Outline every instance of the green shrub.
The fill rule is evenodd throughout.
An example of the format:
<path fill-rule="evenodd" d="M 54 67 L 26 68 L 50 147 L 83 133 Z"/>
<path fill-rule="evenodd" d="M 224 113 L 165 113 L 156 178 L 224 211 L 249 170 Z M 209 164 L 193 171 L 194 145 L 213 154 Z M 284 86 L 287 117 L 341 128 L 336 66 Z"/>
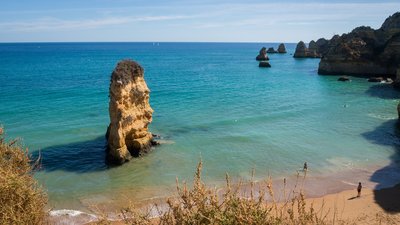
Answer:
<path fill-rule="evenodd" d="M 4 140 L 2 127 L 0 129 L 0 210 L 0 224 L 22 224 L 20 225 L 29 224 L 43 224 L 46 218 L 46 212 L 43 210 L 47 203 L 47 198 L 45 193 L 33 177 L 33 175 L 37 162 L 32 165 L 31 159 L 28 154 L 28 150 L 23 151 L 17 140 L 8 142 Z"/>
<path fill-rule="evenodd" d="M 206 186 L 201 179 L 202 162 L 200 162 L 195 173 L 193 186 L 190 189 L 184 182 L 181 186 L 177 180 L 177 196 L 167 200 L 168 209 L 166 211 L 159 210 L 160 217 L 151 219 L 148 213 L 144 213 L 132 207 L 128 207 L 121 212 L 124 223 L 133 225 L 140 224 L 181 225 L 211 224 L 214 225 L 262 225 L 267 224 L 276 225 L 285 224 L 301 225 L 316 224 L 320 225 L 333 223 L 331 221 L 328 223 L 325 215 L 315 210 L 312 205 L 307 207 L 304 194 L 300 191 L 292 190 L 284 202 L 276 203 L 271 179 L 263 183 L 256 183 L 251 180 L 249 186 L 244 186 L 242 182 L 232 185 L 231 180 L 226 174 L 226 187 L 221 191 Z M 105 216 L 99 224 L 107 224 L 107 220 Z M 335 221 L 340 223 L 343 221 Z"/>

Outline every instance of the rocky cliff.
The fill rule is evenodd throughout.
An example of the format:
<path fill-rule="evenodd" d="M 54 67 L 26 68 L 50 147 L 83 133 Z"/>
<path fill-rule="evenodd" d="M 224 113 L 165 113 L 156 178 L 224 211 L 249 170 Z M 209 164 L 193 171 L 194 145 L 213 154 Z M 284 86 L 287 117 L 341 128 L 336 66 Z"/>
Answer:
<path fill-rule="evenodd" d="M 109 125 L 106 136 L 108 141 L 108 161 L 117 164 L 121 164 L 130 160 L 132 156 L 137 156 L 149 150 L 153 142 L 152 134 L 148 130 L 148 126 L 152 119 L 152 115 L 153 111 L 149 103 L 149 95 L 150 91 L 144 79 L 144 69 L 137 63 L 130 60 L 122 60 L 116 67 L 112 73 L 109 94 L 110 99 L 109 104 L 110 125 Z"/>
<path fill-rule="evenodd" d="M 334 36 L 329 42 L 327 52 L 321 60 L 319 66 L 318 73 L 324 75 L 333 75 L 342 74 L 366 77 L 379 76 L 395 78 L 397 69 L 400 68 L 400 11 L 386 19 L 380 28 L 376 30 L 364 26 L 356 28 L 349 33 L 341 36 Z"/>

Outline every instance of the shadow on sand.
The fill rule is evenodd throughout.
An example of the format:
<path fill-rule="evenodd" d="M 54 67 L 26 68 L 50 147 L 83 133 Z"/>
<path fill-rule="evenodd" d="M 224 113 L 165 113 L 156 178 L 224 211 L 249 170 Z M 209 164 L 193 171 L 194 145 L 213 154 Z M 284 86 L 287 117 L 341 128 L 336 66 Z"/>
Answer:
<path fill-rule="evenodd" d="M 41 169 L 47 171 L 51 171 L 62 170 L 71 172 L 82 173 L 100 171 L 108 169 L 109 167 L 106 162 L 106 141 L 104 136 L 102 136 L 92 140 L 62 145 L 53 146 L 40 150 L 41 162 Z M 38 151 L 32 154 L 33 158 L 37 158 L 39 155 Z"/>
<path fill-rule="evenodd" d="M 393 147 L 395 151 L 391 158 L 391 164 L 380 169 L 374 172 L 370 179 L 372 181 L 378 183 L 374 192 L 374 198 L 376 203 L 380 205 L 382 209 L 389 213 L 400 213 L 400 124 L 397 119 L 395 120 L 391 120 L 384 123 L 372 131 L 368 132 L 362 134 L 365 138 L 373 143 L 381 145 L 389 146 Z M 394 184 L 398 184 L 396 186 L 392 187 Z"/>
<path fill-rule="evenodd" d="M 395 90 L 392 85 L 388 84 L 379 84 L 381 83 L 369 87 L 369 89 L 364 92 L 370 96 L 379 98 L 384 99 L 399 99 L 400 97 L 400 92 Z"/>

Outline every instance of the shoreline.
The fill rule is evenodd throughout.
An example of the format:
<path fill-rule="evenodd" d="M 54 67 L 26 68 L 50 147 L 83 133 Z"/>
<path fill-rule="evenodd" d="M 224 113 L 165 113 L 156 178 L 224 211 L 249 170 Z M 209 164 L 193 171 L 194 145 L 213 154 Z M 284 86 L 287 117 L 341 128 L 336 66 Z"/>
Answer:
<path fill-rule="evenodd" d="M 305 193 L 307 205 L 312 203 L 316 206 L 327 206 L 331 205 L 336 210 L 342 208 L 341 212 L 345 219 L 355 219 L 361 216 L 354 212 L 365 212 L 362 208 L 368 206 L 368 210 L 372 209 L 383 215 L 385 211 L 373 200 L 374 193 L 389 192 L 397 191 L 400 196 L 400 168 L 393 164 L 382 167 L 350 169 L 326 176 L 318 175 L 312 177 L 312 171 L 308 171 L 305 177 L 302 172 L 295 176 L 289 177 L 284 185 L 283 179 L 273 179 L 272 183 L 275 194 L 275 200 L 278 202 L 284 202 L 288 193 L 301 190 Z M 57 209 L 51 211 L 51 221 L 55 224 L 87 224 L 96 221 L 100 214 L 107 214 L 107 218 L 111 221 L 119 221 L 118 212 L 123 208 L 128 206 L 133 200 L 128 196 L 112 196 L 112 201 L 109 203 L 105 197 L 102 202 L 85 203 L 91 206 L 81 211 L 70 209 Z M 168 192 L 169 194 L 164 193 L 164 197 L 156 197 L 140 201 L 135 203 L 135 207 L 144 211 L 151 210 L 152 217 L 158 217 L 157 213 L 152 206 L 157 205 L 162 209 L 166 208 L 166 199 L 176 196 L 176 192 Z M 350 198 L 356 196 L 356 188 L 359 181 L 363 183 L 362 200 L 353 201 L 348 204 L 343 204 L 350 201 Z M 240 188 L 243 195 L 247 197 L 250 184 L 246 181 Z M 224 193 L 224 185 L 210 185 L 207 181 L 205 185 L 218 187 L 218 192 Z M 254 180 L 257 190 L 257 185 L 265 185 L 265 180 Z M 382 199 L 386 202 L 388 198 L 385 193 Z M 233 183 L 236 184 L 240 182 L 234 178 Z M 379 174 L 379 180 L 373 177 Z M 333 213 L 328 210 L 327 214 Z M 272 200 L 267 198 L 267 201 Z M 357 203 L 362 202 L 362 204 Z"/>

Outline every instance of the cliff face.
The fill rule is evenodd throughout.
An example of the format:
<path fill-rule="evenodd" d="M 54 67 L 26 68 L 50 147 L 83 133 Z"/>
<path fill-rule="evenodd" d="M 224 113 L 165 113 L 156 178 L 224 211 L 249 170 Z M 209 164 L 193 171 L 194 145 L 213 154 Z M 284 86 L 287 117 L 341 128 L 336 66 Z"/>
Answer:
<path fill-rule="evenodd" d="M 321 60 L 318 71 L 319 74 L 335 75 L 342 74 L 353 75 L 367 77 L 374 76 L 395 77 L 397 68 L 400 68 L 400 13 L 396 13 L 386 19 L 381 28 L 377 30 L 367 27 L 358 27 L 351 32 L 340 36 L 336 36 L 329 41 L 328 51 Z"/>
<path fill-rule="evenodd" d="M 130 60 L 125 60 L 118 63 L 111 76 L 109 109 L 110 121 L 106 136 L 108 141 L 108 160 L 112 163 L 121 164 L 131 159 L 132 156 L 137 156 L 149 150 L 152 144 L 152 135 L 148 130 L 148 126 L 152 119 L 152 115 L 153 111 L 149 103 L 149 95 L 150 91 L 144 79 L 144 69 L 137 63 Z"/>

